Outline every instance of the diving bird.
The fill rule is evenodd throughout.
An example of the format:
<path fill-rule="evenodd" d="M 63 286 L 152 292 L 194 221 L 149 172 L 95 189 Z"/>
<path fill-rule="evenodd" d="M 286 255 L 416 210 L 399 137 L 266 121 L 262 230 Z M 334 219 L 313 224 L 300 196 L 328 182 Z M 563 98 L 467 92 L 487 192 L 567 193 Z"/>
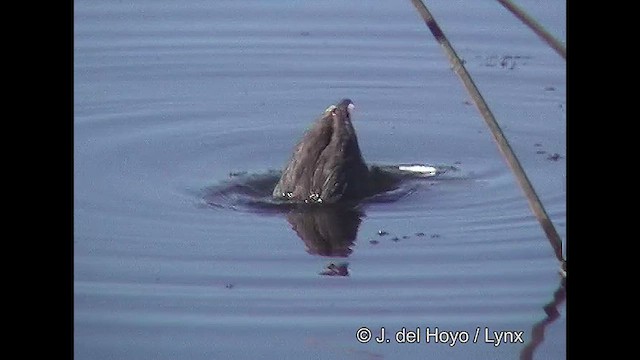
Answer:
<path fill-rule="evenodd" d="M 338 104 L 329 106 L 324 112 L 306 132 L 296 146 L 293 153 L 273 191 L 273 197 L 277 199 L 310 203 L 335 203 L 345 201 L 362 199 L 370 194 L 370 175 L 369 170 L 361 154 L 355 130 L 352 124 L 350 111 L 355 108 L 353 102 L 349 99 L 342 99 Z"/>

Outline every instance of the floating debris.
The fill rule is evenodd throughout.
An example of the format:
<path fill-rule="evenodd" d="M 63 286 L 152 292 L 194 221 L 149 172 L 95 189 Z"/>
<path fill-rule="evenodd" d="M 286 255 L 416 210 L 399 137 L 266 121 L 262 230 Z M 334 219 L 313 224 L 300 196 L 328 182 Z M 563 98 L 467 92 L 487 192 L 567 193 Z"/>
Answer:
<path fill-rule="evenodd" d="M 563 157 L 559 154 L 557 153 L 554 153 L 554 154 L 547 156 L 547 160 L 554 161 L 558 161 L 558 160 Z"/>
<path fill-rule="evenodd" d="M 556 90 L 555 87 L 551 86 L 548 86 L 543 89 L 546 91 L 554 91 Z"/>
<path fill-rule="evenodd" d="M 425 236 L 426 235 L 422 232 L 415 233 L 415 235 L 419 237 Z"/>
<path fill-rule="evenodd" d="M 440 238 L 440 234 L 436 233 L 432 234 L 429 236 L 433 239 L 436 238 Z"/>
<path fill-rule="evenodd" d="M 397 241 L 401 240 L 397 237 L 393 237 L 391 240 L 395 242 L 399 242 Z"/>
<path fill-rule="evenodd" d="M 229 283 L 225 285 L 225 288 L 230 289 L 231 289 L 235 286 L 233 285 L 235 284 Z"/>
<path fill-rule="evenodd" d="M 405 235 L 401 237 L 403 238 L 401 239 L 408 239 L 411 237 L 407 235 Z"/>
<path fill-rule="evenodd" d="M 235 177 L 242 176 L 247 174 L 247 171 L 241 171 L 237 172 L 231 172 L 229 173 L 229 177 Z"/>
<path fill-rule="evenodd" d="M 543 150 L 539 150 L 535 152 L 537 153 L 535 154 L 544 154 L 547 152 Z"/>
<path fill-rule="evenodd" d="M 492 55 L 484 58 L 482 66 L 493 67 L 499 67 L 510 70 L 514 70 L 517 65 L 526 65 L 528 61 L 523 61 L 531 59 L 531 56 L 509 55 L 497 56 L 499 55 Z"/>
<path fill-rule="evenodd" d="M 378 233 L 379 236 L 384 236 L 388 235 L 388 232 L 383 230 L 379 230 Z"/>
<path fill-rule="evenodd" d="M 349 276 L 348 267 L 348 263 L 341 263 L 339 264 L 329 263 L 326 268 L 321 272 L 318 274 L 325 276 Z"/>
<path fill-rule="evenodd" d="M 379 243 L 379 241 L 377 240 L 370 240 L 369 242 L 370 244 L 375 245 Z"/>

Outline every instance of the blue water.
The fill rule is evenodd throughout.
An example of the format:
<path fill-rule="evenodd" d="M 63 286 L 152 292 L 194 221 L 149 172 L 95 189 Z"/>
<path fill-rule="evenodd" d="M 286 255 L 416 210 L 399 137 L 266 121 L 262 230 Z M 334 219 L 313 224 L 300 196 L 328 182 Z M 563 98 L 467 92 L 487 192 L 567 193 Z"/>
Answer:
<path fill-rule="evenodd" d="M 409 1 L 133 1 L 107 2 L 80 0 L 75 2 L 74 49 L 74 308 L 75 358 L 80 359 L 293 359 L 518 358 L 559 359 L 566 358 L 566 311 L 556 257 L 485 125 L 439 47 Z M 496 1 L 438 1 L 427 3 L 476 82 L 511 143 L 561 236 L 566 240 L 566 62 Z M 357 107 L 353 117 L 364 159 L 376 164 L 425 163 L 454 165 L 461 170 L 455 177 L 425 180 L 398 201 L 366 204 L 355 218 L 355 238 L 343 244 L 349 254 L 318 255 L 317 248 L 326 244 L 300 237 L 287 213 L 260 213 L 239 205 L 231 190 L 220 197 L 222 206 L 211 206 L 206 191 L 239 179 L 231 173 L 263 174 L 282 169 L 301 134 L 325 108 L 342 97 L 352 98 Z M 565 36 L 565 1 L 517 1 L 561 41 Z M 472 338 L 477 330 L 522 332 L 523 343 L 497 345 Z M 469 333 L 468 343 L 425 343 L 426 328 Z M 358 343 L 355 331 L 367 326 L 376 337 L 384 326 L 390 343 Z M 403 328 L 421 328 L 421 344 L 398 344 L 393 335 Z M 348 276 L 322 276 L 330 263 L 347 265 Z M 558 152 L 558 161 L 546 158 Z"/>

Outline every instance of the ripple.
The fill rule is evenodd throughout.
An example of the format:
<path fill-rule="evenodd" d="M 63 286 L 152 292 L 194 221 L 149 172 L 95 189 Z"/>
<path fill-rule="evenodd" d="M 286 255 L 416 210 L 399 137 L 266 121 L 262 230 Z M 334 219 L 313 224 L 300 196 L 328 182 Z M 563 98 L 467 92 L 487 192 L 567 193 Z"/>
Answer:
<path fill-rule="evenodd" d="M 547 317 L 548 305 L 558 287 L 557 262 L 511 173 L 502 159 L 475 108 L 464 104 L 468 97 L 411 4 L 378 0 L 362 3 L 338 1 L 305 2 L 171 1 L 102 2 L 79 0 L 74 9 L 74 340 L 77 359 L 176 359 L 247 358 L 246 349 L 270 359 L 339 358 L 435 358 L 464 359 L 483 354 L 490 358 L 515 358 L 524 345 L 499 347 L 477 345 L 432 347 L 356 344 L 352 336 L 359 326 L 409 327 L 435 325 L 447 330 L 473 330 L 477 326 L 494 326 L 525 331 L 528 342 L 536 324 Z M 560 231 L 566 231 L 566 198 L 562 178 L 566 161 L 549 162 L 537 150 L 566 155 L 564 123 L 565 63 L 501 7 L 481 3 L 443 2 L 431 4 L 488 100 Z M 270 197 L 281 167 L 315 114 L 340 97 L 351 97 L 358 107 L 354 120 L 364 158 L 372 164 L 428 163 L 457 165 L 461 170 L 429 178 L 405 178 L 352 208 L 308 207 L 278 203 Z M 535 354 L 544 358 L 562 358 L 565 325 L 563 317 L 543 331 L 545 338 Z M 481 66 L 493 54 L 522 56 L 513 67 Z M 552 19 L 564 18 L 562 1 L 550 7 L 529 6 Z M 344 267 L 332 276 L 320 275 L 337 264 Z"/>

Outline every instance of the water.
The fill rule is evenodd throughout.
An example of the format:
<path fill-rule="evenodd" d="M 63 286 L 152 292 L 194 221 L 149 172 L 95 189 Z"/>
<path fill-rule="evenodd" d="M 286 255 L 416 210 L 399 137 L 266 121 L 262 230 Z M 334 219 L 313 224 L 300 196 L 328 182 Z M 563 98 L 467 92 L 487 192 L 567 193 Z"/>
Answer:
<path fill-rule="evenodd" d="M 340 1 L 134 1 L 104 2 L 81 0 L 75 2 L 74 105 L 74 306 L 75 358 L 80 359 L 242 359 L 519 358 L 560 359 L 566 357 L 566 312 L 556 257 L 483 122 L 424 23 L 409 1 L 344 2 Z M 500 123 L 562 238 L 566 235 L 565 148 L 565 62 L 496 1 L 439 1 L 427 3 L 469 70 Z M 207 202 L 207 191 L 239 178 L 233 174 L 259 175 L 282 169 L 301 134 L 327 106 L 345 96 L 355 102 L 354 123 L 365 160 L 379 164 L 422 163 L 456 165 L 462 176 L 423 181 L 394 201 L 365 203 L 357 213 L 289 214 L 277 211 L 255 211 L 231 190 L 224 193 L 220 207 Z M 565 35 L 565 2 L 523 0 L 518 3 L 561 40 Z M 426 329 L 469 333 L 468 343 L 425 343 Z M 485 342 L 484 330 L 522 332 L 522 341 L 498 346 Z M 355 332 L 363 326 L 371 329 L 375 338 L 384 326 L 390 343 L 358 343 Z M 397 344 L 394 334 L 403 328 L 421 330 L 420 344 Z M 323 241 L 307 224 L 319 224 L 317 229 L 344 230 L 343 241 Z M 349 276 L 328 276 L 330 264 L 346 267 Z"/>

